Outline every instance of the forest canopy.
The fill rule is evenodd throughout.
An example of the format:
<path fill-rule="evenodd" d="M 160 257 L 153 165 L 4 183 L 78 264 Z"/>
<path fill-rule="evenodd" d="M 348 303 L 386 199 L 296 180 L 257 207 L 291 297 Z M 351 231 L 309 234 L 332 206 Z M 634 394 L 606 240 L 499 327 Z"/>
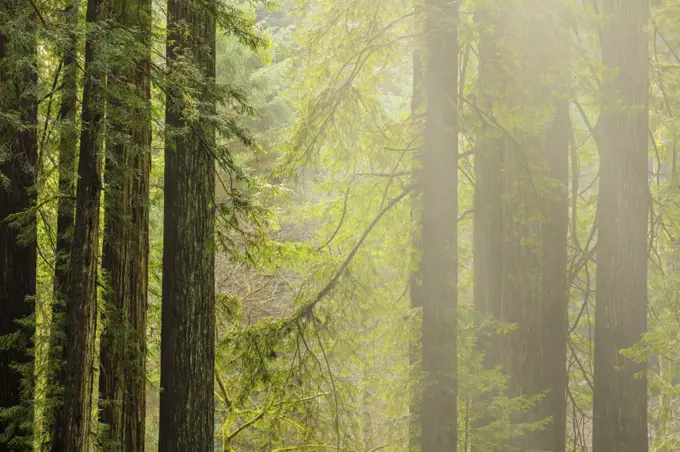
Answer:
<path fill-rule="evenodd" d="M 680 450 L 680 180 L 676 110 L 680 109 L 680 0 L 0 0 L 0 452 L 382 451 L 463 452 L 668 452 Z"/>

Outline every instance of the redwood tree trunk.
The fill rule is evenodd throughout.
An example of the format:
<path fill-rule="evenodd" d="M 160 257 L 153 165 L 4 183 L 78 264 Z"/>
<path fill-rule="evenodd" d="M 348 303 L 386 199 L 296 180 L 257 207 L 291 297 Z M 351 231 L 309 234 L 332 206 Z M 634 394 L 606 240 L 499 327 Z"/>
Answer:
<path fill-rule="evenodd" d="M 502 190 L 502 171 L 504 163 L 504 138 L 502 132 L 487 118 L 483 117 L 480 133 L 477 139 L 478 146 L 474 161 L 475 181 L 473 239 L 473 296 L 475 309 L 482 318 L 500 321 L 501 317 L 502 283 L 502 237 L 503 215 Z M 502 83 L 503 75 L 500 51 L 497 44 L 502 37 L 503 31 L 497 16 L 485 8 L 481 8 L 475 16 L 483 31 L 479 39 L 479 107 L 487 114 L 493 116 L 494 107 L 502 94 Z M 501 356 L 501 337 L 493 331 L 483 331 L 478 338 L 478 347 L 484 355 L 483 364 L 486 369 L 494 369 L 502 365 Z M 495 393 L 489 392 L 481 395 L 476 405 L 481 409 L 480 418 L 475 427 L 482 428 L 494 421 L 494 416 L 487 410 Z M 486 451 L 488 447 L 482 438 L 472 444 L 472 451 Z"/>
<path fill-rule="evenodd" d="M 513 417 L 514 422 L 531 424 L 549 420 L 540 430 L 529 429 L 509 442 L 516 450 L 537 450 L 564 451 L 565 441 L 567 310 L 567 280 L 568 176 L 569 113 L 566 98 L 570 74 L 568 43 L 560 15 L 566 6 L 562 0 L 546 1 L 540 3 L 512 9 L 499 3 L 498 9 L 490 8 L 481 11 L 480 21 L 493 31 L 482 34 L 480 48 L 481 107 L 484 124 L 480 149 L 475 159 L 476 178 L 474 248 L 475 268 L 475 306 L 481 312 L 517 327 L 506 336 L 486 338 L 479 344 L 485 353 L 485 366 L 491 368 L 502 364 L 507 379 L 510 397 L 545 396 Z M 545 80 L 547 74 L 557 82 L 547 84 Z M 493 420 L 482 418 L 481 426 Z"/>
<path fill-rule="evenodd" d="M 422 404 L 420 414 L 421 436 L 421 451 L 435 452 L 457 449 L 457 231 L 458 205 L 457 199 L 458 169 L 458 119 L 457 115 L 458 79 L 458 36 L 457 31 L 458 1 L 430 0 L 427 4 L 428 55 L 424 83 L 427 104 L 425 146 L 423 157 L 422 186 L 423 211 L 422 218 L 422 310 L 422 369 L 424 373 Z"/>
<path fill-rule="evenodd" d="M 643 452 L 648 450 L 646 362 L 637 363 L 623 357 L 620 351 L 633 346 L 647 330 L 647 238 L 650 195 L 648 185 L 648 104 L 649 92 L 647 26 L 649 18 L 648 0 L 604 0 L 603 7 L 605 21 L 601 37 L 603 62 L 606 68 L 616 70 L 616 75 L 603 81 L 602 97 L 613 101 L 604 107 L 601 122 L 599 223 L 597 251 L 597 274 L 595 338 L 593 452 Z"/>
<path fill-rule="evenodd" d="M 57 391 L 58 384 L 63 382 L 63 376 L 59 374 L 63 369 L 63 351 L 65 302 L 63 290 L 66 283 L 72 243 L 75 211 L 77 150 L 78 134 L 76 115 L 78 98 L 77 76 L 78 38 L 75 31 L 78 22 L 79 0 L 71 2 L 71 9 L 68 15 L 69 38 L 66 44 L 62 58 L 63 73 L 61 91 L 61 101 L 58 117 L 60 124 L 59 154 L 58 159 L 59 165 L 58 170 L 59 198 L 57 206 L 57 230 L 53 287 L 53 299 L 48 362 L 50 378 L 48 385 L 44 416 L 45 430 L 42 447 L 49 450 L 50 436 L 54 430 L 54 425 L 59 405 Z"/>
<path fill-rule="evenodd" d="M 37 198 L 36 183 L 37 147 L 37 101 L 33 90 L 38 75 L 35 58 L 34 24 L 24 3 L 16 0 L 7 0 L 0 8 L 0 23 L 6 20 L 21 24 L 19 30 L 6 30 L 0 24 L 0 108 L 2 112 L 16 115 L 21 127 L 14 121 L 0 120 L 0 203 L 0 336 L 3 340 L 0 349 L 0 409 L 18 406 L 31 397 L 31 381 L 23 378 L 30 378 L 31 357 L 28 350 L 32 346 L 33 329 L 21 325 L 19 321 L 27 318 L 35 312 L 33 298 L 36 293 L 36 230 L 35 217 L 33 213 L 22 214 L 36 205 Z M 28 450 L 30 445 L 30 431 L 23 431 L 20 424 L 31 419 L 15 415 L 0 420 L 0 451 Z M 8 64 L 9 59 L 26 59 L 21 68 Z M 27 366 L 26 373 L 15 369 L 14 365 Z"/>
<path fill-rule="evenodd" d="M 77 157 L 77 145 L 78 135 L 76 127 L 77 97 L 77 36 L 73 30 L 78 22 L 79 0 L 71 2 L 67 25 L 72 30 L 64 50 L 63 59 L 62 98 L 58 117 L 60 122 L 61 131 L 59 146 L 59 197 L 57 211 L 57 231 L 56 254 L 54 281 L 54 296 L 57 301 L 62 299 L 61 289 L 65 283 L 68 266 L 68 257 L 72 241 L 75 206 L 76 185 L 75 180 Z M 63 312 L 63 306 L 58 305 L 53 309 L 58 312 Z"/>
<path fill-rule="evenodd" d="M 113 133 L 107 144 L 104 241 L 103 247 L 102 268 L 107 281 L 104 303 L 104 325 L 101 340 L 99 390 L 101 402 L 100 419 L 104 432 L 102 442 L 105 450 L 132 452 L 144 450 L 146 406 L 145 399 L 146 318 L 147 306 L 149 239 L 149 186 L 151 135 L 150 96 L 150 64 L 151 0 L 116 0 L 111 7 L 111 19 L 136 38 L 130 52 L 144 57 L 113 62 L 108 74 L 108 83 L 117 85 L 116 91 L 109 90 L 107 112 Z"/>
<path fill-rule="evenodd" d="M 214 384 L 215 294 L 214 271 L 214 200 L 215 182 L 214 167 L 215 129 L 202 118 L 187 118 L 182 93 L 185 86 L 175 85 L 168 88 L 166 110 L 165 190 L 161 356 L 161 383 L 159 452 L 198 450 L 209 452 L 214 449 Z M 215 20 L 208 10 L 192 0 L 169 0 L 168 5 L 168 32 L 167 55 L 170 75 L 182 69 L 175 64 L 180 55 L 191 51 L 191 59 L 211 82 L 215 75 Z M 211 114 L 215 109 L 204 87 L 199 89 L 198 95 L 204 102 L 200 114 Z"/>
<path fill-rule="evenodd" d="M 63 382 L 61 382 L 64 389 L 63 406 L 58 410 L 52 447 L 53 452 L 79 452 L 88 450 L 90 443 L 94 357 L 96 330 L 99 227 L 101 184 L 101 161 L 102 153 L 105 79 L 101 70 L 101 62 L 96 61 L 101 38 L 95 30 L 89 32 L 86 42 L 85 59 L 85 74 L 83 99 L 75 222 L 68 273 L 63 290 L 65 302 L 65 329 Z M 87 11 L 87 22 L 94 25 L 101 24 L 104 16 L 104 0 L 88 0 Z"/>
<path fill-rule="evenodd" d="M 501 315 L 502 281 L 502 227 L 503 223 L 502 200 L 502 172 L 504 157 L 504 138 L 502 132 L 486 118 L 482 118 L 482 129 L 475 161 L 474 223 L 473 238 L 473 268 L 474 280 L 473 285 L 474 305 L 477 311 L 500 321 Z M 502 74 L 499 50 L 495 44 L 502 38 L 502 30 L 497 25 L 499 21 L 489 11 L 483 10 L 476 16 L 483 27 L 491 28 L 480 36 L 480 64 L 479 89 L 480 108 L 493 117 L 493 108 L 502 88 Z M 480 348 L 485 353 L 484 366 L 491 369 L 501 365 L 499 344 L 495 335 L 480 338 Z"/>
<path fill-rule="evenodd" d="M 552 186 L 543 197 L 546 212 L 541 234 L 542 265 L 541 274 L 540 310 L 541 314 L 539 335 L 533 339 L 541 345 L 539 386 L 546 394 L 544 399 L 538 403 L 536 419 L 551 418 L 544 429 L 530 436 L 531 444 L 536 449 L 557 452 L 565 452 L 566 430 L 566 413 L 567 379 L 566 356 L 568 336 L 567 244 L 569 213 L 567 188 L 568 184 L 568 158 L 570 125 L 568 100 L 559 99 L 555 102 L 554 119 L 547 133 L 543 156 L 547 174 Z"/>

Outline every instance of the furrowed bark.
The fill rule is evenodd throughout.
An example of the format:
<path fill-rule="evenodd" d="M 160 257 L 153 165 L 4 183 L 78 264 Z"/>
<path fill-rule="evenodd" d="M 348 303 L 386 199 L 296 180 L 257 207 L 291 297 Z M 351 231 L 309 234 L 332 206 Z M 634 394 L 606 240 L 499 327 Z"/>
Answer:
<path fill-rule="evenodd" d="M 185 114 L 189 106 L 182 103 L 182 86 L 174 85 L 168 89 L 166 112 L 165 189 L 161 355 L 161 383 L 159 452 L 198 450 L 210 452 L 214 449 L 214 398 L 213 389 L 215 321 L 214 246 L 213 240 L 215 208 L 213 202 L 215 188 L 214 161 L 215 130 L 204 118 L 190 119 Z M 177 65 L 178 54 L 189 53 L 189 58 L 210 81 L 215 77 L 215 21 L 208 9 L 191 0 L 168 0 L 168 30 L 167 55 L 170 74 L 180 70 Z M 201 113 L 210 114 L 215 107 L 205 89 L 199 88 L 199 98 L 206 102 Z"/>
<path fill-rule="evenodd" d="M 116 83 L 117 91 L 109 90 L 107 94 L 109 122 L 112 130 L 107 147 L 106 171 L 105 214 L 102 267 L 107 283 L 104 298 L 104 323 L 101 341 L 99 391 L 101 402 L 100 421 L 104 426 L 102 445 L 105 450 L 131 452 L 144 450 L 146 406 L 145 397 L 146 320 L 147 306 L 149 240 L 149 178 L 151 162 L 150 69 L 151 0 L 115 0 L 111 8 L 111 19 L 134 36 L 134 42 L 129 43 L 131 59 L 112 63 L 109 73 L 109 84 Z"/>
<path fill-rule="evenodd" d="M 93 380 L 97 311 L 97 288 L 99 245 L 99 227 L 104 114 L 104 88 L 105 78 L 97 59 L 102 37 L 97 27 L 104 19 L 104 0 L 87 0 L 87 23 L 95 27 L 88 32 L 85 53 L 85 74 L 81 123 L 80 148 L 74 231 L 67 276 L 63 291 L 65 302 L 64 368 L 63 373 L 63 406 L 58 410 L 52 445 L 52 452 L 79 452 L 89 450 L 90 444 Z"/>

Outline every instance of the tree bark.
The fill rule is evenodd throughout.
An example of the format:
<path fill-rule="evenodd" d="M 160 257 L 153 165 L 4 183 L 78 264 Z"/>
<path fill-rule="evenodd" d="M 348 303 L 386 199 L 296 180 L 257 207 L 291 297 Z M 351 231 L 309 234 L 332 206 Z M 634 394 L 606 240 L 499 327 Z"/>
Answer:
<path fill-rule="evenodd" d="M 502 173 L 505 142 L 501 132 L 489 119 L 483 117 L 481 133 L 478 139 L 479 144 L 474 163 L 475 173 L 473 244 L 473 293 L 475 309 L 482 314 L 500 321 L 501 315 L 502 281 L 502 227 L 503 223 L 502 200 Z M 478 22 L 484 27 L 491 25 L 490 30 L 482 33 L 480 43 L 479 108 L 493 118 L 493 107 L 502 89 L 502 72 L 499 51 L 495 43 L 501 39 L 502 31 L 489 12 L 482 10 L 477 16 Z M 480 348 L 484 354 L 484 366 L 491 369 L 501 365 L 499 343 L 495 334 L 480 338 Z"/>
<path fill-rule="evenodd" d="M 420 189 L 410 196 L 410 217 L 412 228 L 412 252 L 410 258 L 413 269 L 409 277 L 409 293 L 410 307 L 412 311 L 422 308 L 422 293 L 421 244 L 422 210 L 421 199 L 417 194 L 422 194 Z M 413 87 L 411 103 L 411 119 L 418 131 L 416 116 L 423 102 L 423 75 L 422 58 L 420 52 L 414 50 L 413 57 Z M 420 403 L 420 397 L 419 384 L 409 393 L 409 442 L 410 450 L 420 446 L 420 423 L 419 419 Z M 421 347 L 418 330 L 409 328 L 409 356 L 410 376 L 415 381 L 420 381 Z M 414 158 L 411 180 L 414 185 L 419 183 L 421 177 L 421 157 L 419 153 Z M 413 327 L 420 327 L 419 323 Z"/>
<path fill-rule="evenodd" d="M 532 339 L 540 344 L 540 367 L 539 386 L 546 394 L 537 407 L 537 419 L 549 418 L 550 422 L 531 439 L 533 447 L 539 450 L 548 450 L 554 452 L 565 452 L 566 443 L 566 411 L 567 379 L 566 356 L 568 336 L 567 242 L 569 218 L 568 196 L 567 192 L 569 172 L 568 163 L 570 124 L 568 100 L 558 99 L 555 103 L 554 113 L 555 117 L 547 133 L 543 151 L 544 162 L 551 187 L 543 197 L 546 214 L 541 232 L 541 250 L 542 256 L 540 313 L 541 313 L 539 337 Z"/>
<path fill-rule="evenodd" d="M 420 415 L 421 435 L 421 451 L 426 452 L 438 452 L 444 450 L 456 450 L 457 444 L 457 231 L 458 205 L 457 195 L 458 175 L 458 119 L 457 115 L 458 87 L 458 1 L 430 0 L 427 4 L 428 55 L 424 83 L 427 105 L 422 187 L 423 206 L 422 221 L 422 322 L 422 367 L 424 375 L 422 403 Z"/>
<path fill-rule="evenodd" d="M 59 197 L 57 211 L 57 231 L 56 254 L 54 281 L 54 297 L 57 302 L 62 299 L 61 289 L 65 283 L 69 260 L 68 256 L 72 242 L 75 206 L 76 184 L 75 180 L 77 157 L 77 146 L 78 136 L 76 127 L 77 97 L 77 36 L 73 30 L 78 24 L 79 0 L 71 2 L 71 8 L 68 14 L 68 22 L 67 26 L 71 28 L 69 39 L 63 53 L 63 75 L 61 91 L 62 95 L 58 118 L 60 122 L 59 163 Z M 58 313 L 63 312 L 63 308 L 58 305 L 52 309 Z"/>
<path fill-rule="evenodd" d="M 647 239 L 650 196 L 648 185 L 648 114 L 649 92 L 647 23 L 649 19 L 649 6 L 646 0 L 605 0 L 602 5 L 605 20 L 602 32 L 602 59 L 606 68 L 615 70 L 616 74 L 603 80 L 602 95 L 609 102 L 604 105 L 601 120 L 601 148 L 599 218 L 597 253 L 596 323 L 595 330 L 593 452 L 639 452 L 648 450 L 646 360 L 640 363 L 624 357 L 620 352 L 638 342 L 647 329 Z"/>
<path fill-rule="evenodd" d="M 476 310 L 517 328 L 502 338 L 493 335 L 482 339 L 480 345 L 485 354 L 485 367 L 491 368 L 501 365 L 508 378 L 508 392 L 511 397 L 543 396 L 538 402 L 513 416 L 513 422 L 533 424 L 548 420 L 540 430 L 529 429 L 509 442 L 518 450 L 537 450 L 564 451 L 565 441 L 567 312 L 568 302 L 567 284 L 568 174 L 569 114 L 566 93 L 570 74 L 568 43 L 560 14 L 565 6 L 561 0 L 525 6 L 519 11 L 502 6 L 494 12 L 492 8 L 480 10 L 480 23 L 492 30 L 483 32 L 480 43 L 480 107 L 483 118 L 482 140 L 475 161 L 476 174 L 474 248 L 474 291 Z M 545 83 L 546 76 L 553 78 L 556 83 Z M 482 419 L 481 425 L 485 425 L 493 419 Z"/>
<path fill-rule="evenodd" d="M 88 32 L 85 53 L 85 74 L 81 123 L 80 149 L 74 233 L 67 278 L 63 291 L 65 302 L 65 326 L 63 386 L 64 390 L 63 405 L 58 411 L 52 446 L 52 452 L 79 452 L 89 450 L 91 429 L 93 373 L 96 331 L 100 201 L 101 189 L 101 160 L 103 147 L 104 91 L 105 79 L 98 53 L 101 45 L 99 32 L 96 28 Z M 87 0 L 87 23 L 95 26 L 103 24 L 104 15 L 104 0 Z"/>
<path fill-rule="evenodd" d="M 215 189 L 214 160 L 215 131 L 211 124 L 201 116 L 192 118 L 185 114 L 189 106 L 183 103 L 182 91 L 186 86 L 174 85 L 168 88 L 166 111 L 165 190 L 161 356 L 161 383 L 159 452 L 198 450 L 210 452 L 214 449 L 214 400 L 213 387 L 215 323 L 214 249 L 214 193 Z M 209 9 L 189 0 L 169 0 L 167 55 L 170 75 L 182 70 L 176 63 L 180 55 L 189 53 L 189 58 L 207 78 L 207 84 L 212 84 L 215 74 L 215 20 Z M 215 107 L 207 86 L 198 87 L 198 98 L 205 102 L 199 109 L 199 115 L 212 114 Z"/>
<path fill-rule="evenodd" d="M 58 171 L 59 197 L 57 205 L 57 230 L 54 273 L 52 314 L 50 330 L 48 367 L 51 376 L 48 384 L 44 418 L 45 428 L 43 447 L 45 451 L 50 448 L 50 436 L 53 432 L 58 406 L 57 386 L 59 382 L 63 383 L 63 376 L 59 374 L 63 369 L 64 324 L 65 302 L 63 291 L 67 278 L 73 235 L 76 189 L 76 176 L 78 132 L 76 120 L 78 96 L 77 77 L 77 54 L 78 38 L 74 30 L 78 23 L 79 7 L 79 0 L 71 2 L 67 23 L 69 37 L 62 58 L 63 75 L 61 90 L 61 102 L 58 117 L 60 124 L 60 136 L 58 160 L 59 164 Z"/>
<path fill-rule="evenodd" d="M 32 398 L 31 364 L 32 360 L 29 350 L 32 346 L 34 329 L 19 323 L 35 313 L 34 302 L 36 291 L 36 226 L 35 213 L 30 211 L 37 203 L 36 174 L 38 149 L 37 134 L 37 100 L 33 90 L 38 80 L 34 31 L 34 19 L 23 3 L 16 0 L 8 0 L 0 6 L 0 22 L 4 19 L 20 23 L 20 30 L 6 30 L 0 25 L 0 110 L 13 116 L 12 120 L 0 119 L 0 216 L 0 336 L 4 340 L 0 352 L 0 410 L 20 406 Z M 0 420 L 0 451 L 28 450 L 31 444 L 30 433 L 21 427 L 22 422 L 32 422 L 32 404 L 30 414 L 21 410 L 21 416 L 14 415 Z M 20 67 L 10 62 L 24 59 Z M 23 370 L 16 369 L 15 365 L 23 366 Z"/>
<path fill-rule="evenodd" d="M 504 164 L 504 138 L 501 131 L 486 117 L 482 117 L 480 134 L 477 140 L 478 146 L 474 162 L 475 180 L 473 238 L 473 300 L 475 309 L 482 319 L 497 321 L 501 321 L 502 279 L 502 233 L 503 229 L 502 172 Z M 493 110 L 503 91 L 503 75 L 501 58 L 497 44 L 502 38 L 503 31 L 499 19 L 482 7 L 476 14 L 476 21 L 481 25 L 482 31 L 479 41 L 479 108 L 492 118 Z M 483 331 L 478 338 L 478 349 L 484 354 L 483 365 L 485 369 L 494 369 L 502 365 L 501 354 L 501 337 L 493 331 Z M 482 410 L 480 419 L 474 427 L 483 428 L 495 420 L 493 415 L 485 409 L 489 408 L 494 394 L 490 392 L 481 395 L 476 405 Z M 481 440 L 479 445 L 473 442 L 472 451 L 484 451 L 488 448 Z"/>
<path fill-rule="evenodd" d="M 109 90 L 107 112 L 112 131 L 107 143 L 105 209 L 102 267 L 107 283 L 104 298 L 104 320 L 101 342 L 99 388 L 101 402 L 100 419 L 105 432 L 102 442 L 104 450 L 130 452 L 144 450 L 146 408 L 145 397 L 146 320 L 147 306 L 149 238 L 149 178 L 151 162 L 150 65 L 151 0 L 117 0 L 112 3 L 111 19 L 127 33 L 131 33 L 136 38 L 129 45 L 131 54 L 137 56 L 123 61 L 113 62 L 108 74 L 108 84 L 116 84 L 116 91 Z"/>

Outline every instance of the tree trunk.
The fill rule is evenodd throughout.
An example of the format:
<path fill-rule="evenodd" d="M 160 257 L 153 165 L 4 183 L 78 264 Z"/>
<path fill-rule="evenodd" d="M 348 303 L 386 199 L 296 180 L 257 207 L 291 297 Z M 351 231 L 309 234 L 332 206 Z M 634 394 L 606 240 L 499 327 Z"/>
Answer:
<path fill-rule="evenodd" d="M 59 187 L 57 211 L 57 230 L 53 287 L 53 297 L 51 327 L 50 331 L 48 364 L 51 377 L 48 383 L 44 420 L 46 432 L 43 445 L 44 450 L 50 449 L 50 436 L 53 432 L 58 406 L 56 385 L 63 380 L 63 376 L 59 374 L 63 369 L 64 309 L 65 300 L 63 292 L 68 274 L 69 256 L 72 244 L 74 222 L 76 187 L 76 176 L 78 132 L 76 120 L 78 96 L 77 79 L 77 52 L 78 38 L 74 30 L 78 23 L 79 7 L 79 0 L 71 2 L 71 9 L 68 14 L 69 37 L 63 55 L 63 74 L 61 92 L 61 102 L 58 116 L 60 127 L 58 181 Z"/>
<path fill-rule="evenodd" d="M 108 84 L 116 84 L 117 91 L 109 90 L 107 113 L 113 134 L 107 143 L 105 209 L 102 269 L 107 280 L 104 303 L 104 321 L 101 343 L 99 389 L 101 402 L 100 423 L 105 424 L 102 442 L 104 450 L 131 452 L 144 450 L 146 406 L 145 399 L 146 318 L 147 306 L 149 238 L 149 179 L 151 160 L 150 71 L 151 0 L 118 0 L 113 2 L 110 18 L 126 32 L 135 37 L 130 53 L 141 57 L 112 63 L 108 76 Z"/>
<path fill-rule="evenodd" d="M 538 337 L 533 339 L 540 344 L 540 378 L 539 386 L 546 394 L 537 407 L 537 419 L 550 418 L 550 422 L 531 439 L 533 448 L 554 452 L 564 452 L 566 437 L 566 409 L 567 379 L 566 354 L 568 335 L 567 244 L 569 217 L 568 196 L 567 192 L 569 172 L 568 166 L 569 136 L 570 130 L 569 105 L 567 100 L 560 99 L 555 102 L 555 117 L 547 134 L 543 157 L 551 187 L 543 197 L 546 214 L 541 233 L 542 266 L 541 273 L 540 331 Z"/>
<path fill-rule="evenodd" d="M 75 206 L 76 184 L 75 180 L 77 157 L 76 147 L 78 138 L 76 126 L 77 98 L 77 36 L 73 30 L 78 24 L 79 0 L 75 0 L 70 6 L 67 26 L 71 28 L 69 39 L 64 50 L 63 61 L 62 98 L 58 117 L 60 122 L 61 132 L 59 146 L 59 197 L 57 211 L 57 234 L 54 285 L 54 297 L 57 301 L 62 300 L 61 290 L 65 283 L 69 261 L 68 256 L 72 242 Z M 63 308 L 58 305 L 53 309 L 58 312 L 63 312 Z"/>
<path fill-rule="evenodd" d="M 32 361 L 29 351 L 33 341 L 33 328 L 19 323 L 35 313 L 34 299 L 36 292 L 36 233 L 35 214 L 29 210 L 36 205 L 37 197 L 36 183 L 37 147 L 37 101 L 33 89 L 37 83 L 38 73 L 35 60 L 34 21 L 23 2 L 12 0 L 0 5 L 0 24 L 5 20 L 20 22 L 20 30 L 6 30 L 0 25 L 0 110 L 14 116 L 13 120 L 0 119 L 0 225 L 0 336 L 2 343 L 0 350 L 0 410 L 18 406 L 30 401 L 32 397 L 31 365 Z M 32 404 L 28 414 L 21 410 L 21 416 L 16 412 L 8 418 L 0 417 L 0 451 L 29 450 L 31 443 L 30 432 L 22 428 L 21 422 L 32 422 Z M 10 60 L 25 59 L 21 67 L 8 64 Z M 14 365 L 23 366 L 19 371 Z"/>
<path fill-rule="evenodd" d="M 482 11 L 479 18 L 494 30 L 482 35 L 480 50 L 481 104 L 484 123 L 482 146 L 476 158 L 475 229 L 474 247 L 475 263 L 475 305 L 478 310 L 517 328 L 501 340 L 493 335 L 480 343 L 485 355 L 485 366 L 491 368 L 501 364 L 508 378 L 508 392 L 511 397 L 544 397 L 513 417 L 514 422 L 533 424 L 548 420 L 540 430 L 529 429 L 510 443 L 518 450 L 564 451 L 565 441 L 567 312 L 568 302 L 566 285 L 568 209 L 567 187 L 568 177 L 569 112 L 564 90 L 569 86 L 569 63 L 568 44 L 560 15 L 565 6 L 561 0 L 526 5 L 519 11 L 502 7 L 496 12 Z M 545 83 L 546 74 L 558 82 Z"/>
<path fill-rule="evenodd" d="M 445 450 L 456 450 L 457 444 L 457 231 L 458 205 L 457 197 L 458 127 L 457 109 L 458 85 L 458 1 L 430 0 L 427 4 L 428 56 L 424 83 L 427 106 L 422 188 L 423 204 L 422 227 L 422 293 L 423 309 L 422 332 L 422 366 L 424 377 L 422 404 L 420 414 L 421 436 L 421 451 L 426 452 L 437 452 Z"/>
<path fill-rule="evenodd" d="M 615 76 L 603 80 L 602 90 L 603 98 L 611 101 L 603 107 L 601 123 L 599 223 L 597 251 L 597 274 L 595 338 L 593 452 L 639 452 L 648 450 L 646 363 L 625 358 L 619 351 L 633 346 L 647 330 L 647 237 L 650 196 L 648 188 L 648 104 L 649 92 L 647 26 L 649 18 L 648 0 L 604 0 L 603 7 L 605 21 L 601 37 L 603 62 L 606 68 L 616 70 Z"/>
<path fill-rule="evenodd" d="M 74 234 L 67 278 L 63 290 L 65 302 L 65 328 L 63 386 L 64 390 L 63 407 L 58 410 L 52 447 L 53 452 L 79 452 L 89 450 L 92 408 L 93 373 L 96 330 L 99 227 L 101 184 L 101 159 L 103 146 L 104 88 L 105 79 L 101 69 L 101 62 L 97 61 L 101 37 L 95 28 L 88 33 L 85 52 L 85 69 L 77 192 Z M 87 11 L 87 22 L 92 25 L 101 25 L 104 15 L 104 0 L 88 0 Z"/>
<path fill-rule="evenodd" d="M 214 449 L 214 400 L 213 387 L 215 323 L 214 251 L 214 207 L 213 200 L 215 188 L 214 161 L 215 131 L 204 118 L 188 118 L 185 112 L 190 106 L 183 103 L 182 90 L 188 87 L 175 85 L 168 88 L 166 112 L 165 194 L 161 354 L 161 383 L 159 452 L 197 450 L 209 452 Z M 170 75 L 182 70 L 176 62 L 182 53 L 191 52 L 190 59 L 207 78 L 208 85 L 215 79 L 215 20 L 208 9 L 188 0 L 168 0 L 168 32 L 167 55 Z M 212 114 L 214 106 L 206 86 L 198 88 L 198 97 L 206 102 L 200 107 L 199 114 Z"/>
<path fill-rule="evenodd" d="M 409 296 L 411 312 L 422 308 L 422 292 L 421 245 L 421 222 L 422 213 L 421 198 L 415 194 L 421 194 L 421 189 L 412 195 L 410 201 L 410 216 L 412 227 L 412 243 L 411 264 L 413 268 L 409 278 Z M 422 59 L 419 51 L 414 51 L 413 56 L 413 87 L 411 103 L 411 119 L 419 133 L 416 116 L 423 102 L 423 76 Z M 409 439 L 410 451 L 420 445 L 420 423 L 419 419 L 420 397 L 419 384 L 409 395 Z M 416 324 L 413 329 L 409 329 L 409 365 L 411 370 L 410 375 L 414 382 L 420 381 L 421 347 L 418 330 L 421 324 Z M 417 155 L 414 159 L 414 167 L 411 178 L 413 184 L 418 184 L 421 177 L 421 156 Z"/>
<path fill-rule="evenodd" d="M 482 117 L 482 124 L 474 163 L 475 177 L 473 238 L 473 297 L 475 310 L 482 318 L 497 321 L 501 321 L 502 279 L 502 227 L 503 223 L 502 194 L 502 170 L 504 163 L 504 138 L 501 131 L 488 118 Z M 493 117 L 493 108 L 502 92 L 502 80 L 503 74 L 497 42 L 501 39 L 503 31 L 497 19 L 483 7 L 475 16 L 483 31 L 479 39 L 479 107 L 487 114 Z M 485 369 L 494 369 L 502 365 L 501 356 L 501 338 L 493 331 L 483 331 L 478 338 L 478 347 L 484 355 L 483 364 Z M 490 424 L 495 418 L 484 409 L 491 406 L 492 393 L 484 393 L 476 405 L 482 410 L 481 417 L 474 427 L 481 428 Z M 482 440 L 481 444 L 473 443 L 472 448 L 475 452 L 486 450 Z"/>

